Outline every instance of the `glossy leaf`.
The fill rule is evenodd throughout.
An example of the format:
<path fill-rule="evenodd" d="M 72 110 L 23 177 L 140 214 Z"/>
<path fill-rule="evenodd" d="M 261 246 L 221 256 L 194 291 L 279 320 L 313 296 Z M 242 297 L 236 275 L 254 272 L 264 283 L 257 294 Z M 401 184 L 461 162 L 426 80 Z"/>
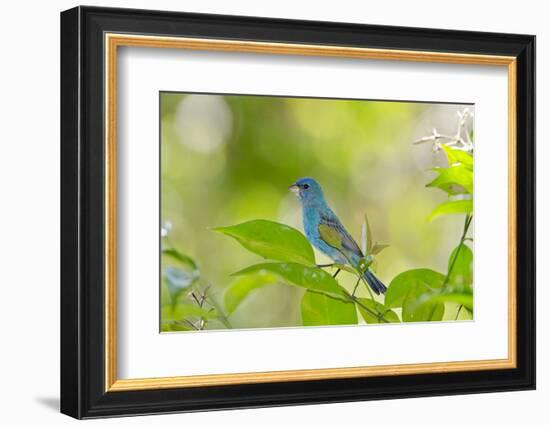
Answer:
<path fill-rule="evenodd" d="M 358 319 L 356 309 L 354 303 L 342 301 L 338 299 L 332 298 L 324 294 L 314 292 L 307 290 L 304 295 L 301 302 L 301 312 L 303 325 L 308 326 L 337 325 L 358 324 Z"/>
<path fill-rule="evenodd" d="M 466 308 L 462 305 L 457 305 L 455 310 L 448 309 L 451 310 L 448 312 L 452 315 L 447 319 L 450 320 L 457 320 L 461 321 L 468 320 L 472 320 L 473 318 L 473 310 Z"/>
<path fill-rule="evenodd" d="M 449 258 L 448 269 L 450 271 L 449 278 L 449 284 L 457 286 L 470 286 L 473 282 L 473 254 L 471 249 L 466 244 L 462 244 L 455 248 L 451 253 Z"/>
<path fill-rule="evenodd" d="M 390 246 L 391 245 L 385 244 L 381 244 L 375 243 L 370 252 L 371 255 L 376 255 L 380 253 L 381 251 Z"/>
<path fill-rule="evenodd" d="M 369 324 L 382 323 L 390 322 L 391 323 L 395 323 L 400 322 L 398 315 L 392 310 L 386 306 L 371 299 L 367 298 L 359 298 L 359 301 L 371 311 L 367 310 L 358 306 L 358 309 L 361 315 L 365 322 Z M 379 313 L 380 316 L 376 315 L 369 311 L 375 312 Z M 385 321 L 380 318 L 381 317 L 386 320 Z"/>
<path fill-rule="evenodd" d="M 342 269 L 343 270 L 349 273 L 359 276 L 359 272 L 349 265 L 348 264 L 334 263 L 333 265 L 333 269 L 336 268 Z"/>
<path fill-rule="evenodd" d="M 457 163 L 463 164 L 465 166 L 470 169 L 474 168 L 473 167 L 474 160 L 472 155 L 462 150 L 452 148 L 445 145 L 441 145 L 441 147 L 444 151 L 446 153 L 449 165 L 450 166 Z"/>
<path fill-rule="evenodd" d="M 373 240 L 372 230 L 371 230 L 367 214 L 364 215 L 364 220 L 361 233 L 361 249 L 365 255 L 372 254 Z"/>
<path fill-rule="evenodd" d="M 276 222 L 265 220 L 253 220 L 233 226 L 225 227 L 220 227 L 213 230 L 232 237 L 238 241 L 244 248 L 267 259 L 311 265 L 315 265 L 315 259 L 313 250 L 310 244 L 304 235 L 297 230 L 289 226 Z"/>
<path fill-rule="evenodd" d="M 473 200 L 471 199 L 463 200 L 447 201 L 437 206 L 432 212 L 429 217 L 429 220 L 432 220 L 437 217 L 441 215 L 448 214 L 467 214 L 472 213 L 473 209 Z"/>
<path fill-rule="evenodd" d="M 160 328 L 161 332 L 173 332 L 190 331 L 195 330 L 193 327 L 179 323 L 162 323 Z"/>
<path fill-rule="evenodd" d="M 460 165 L 452 166 L 448 168 L 434 168 L 433 171 L 437 172 L 438 176 L 432 181 L 425 186 L 429 187 L 439 188 L 451 195 L 464 194 L 466 193 L 471 194 L 473 193 L 473 171 L 461 164 Z"/>
<path fill-rule="evenodd" d="M 404 322 L 439 320 L 443 317 L 444 309 L 444 304 L 440 303 L 432 305 L 426 305 L 418 302 L 419 298 L 426 294 L 430 294 L 436 292 L 442 287 L 445 277 L 444 275 L 435 271 L 428 269 L 413 269 L 400 274 L 393 279 L 389 286 L 385 296 L 385 306 L 391 308 L 402 307 L 402 318 Z"/>
<path fill-rule="evenodd" d="M 224 301 L 227 312 L 229 314 L 233 313 L 240 304 L 251 292 L 268 284 L 276 283 L 278 279 L 276 275 L 272 274 L 266 274 L 256 273 L 256 274 L 240 276 L 232 282 L 230 286 L 226 290 L 224 296 Z"/>
<path fill-rule="evenodd" d="M 375 258 L 374 257 L 370 266 L 370 268 L 373 272 L 377 272 L 378 270 L 378 260 Z"/>
<path fill-rule="evenodd" d="M 344 290 L 331 275 L 323 270 L 316 267 L 309 267 L 296 263 L 263 263 L 251 266 L 234 274 L 235 276 L 254 275 L 266 276 L 273 275 L 277 276 L 283 282 L 341 299 L 348 300 L 349 298 Z"/>
<path fill-rule="evenodd" d="M 438 293 L 426 294 L 418 299 L 419 304 L 428 305 L 435 305 L 447 302 L 451 302 L 462 305 L 471 311 L 473 308 L 473 290 L 469 287 L 458 287 L 454 288 L 451 287 Z"/>

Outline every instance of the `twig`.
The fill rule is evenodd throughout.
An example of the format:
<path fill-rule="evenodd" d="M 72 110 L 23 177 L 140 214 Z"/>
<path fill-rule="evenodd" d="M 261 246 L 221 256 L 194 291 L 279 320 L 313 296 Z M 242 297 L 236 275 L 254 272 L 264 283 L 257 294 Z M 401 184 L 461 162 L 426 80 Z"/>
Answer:
<path fill-rule="evenodd" d="M 443 289 L 448 284 L 452 272 L 459 255 L 460 251 L 464 245 L 464 244 L 469 227 L 473 218 L 472 214 L 467 214 L 466 217 L 462 235 L 458 247 L 449 267 L 448 272 L 442 286 Z"/>
<path fill-rule="evenodd" d="M 361 280 L 361 278 L 359 277 L 354 287 L 352 294 L 352 296 L 355 296 L 356 291 Z"/>
<path fill-rule="evenodd" d="M 383 318 L 377 307 L 376 302 L 368 284 L 368 283 L 364 277 L 364 271 L 356 270 L 354 266 L 353 268 L 356 272 L 360 280 L 362 279 L 365 283 L 370 297 L 373 302 L 374 307 L 377 314 L 376 315 L 379 319 L 379 321 L 381 317 Z M 351 266 L 353 264 L 350 260 L 346 253 L 341 250 L 337 248 L 336 248 L 344 257 L 348 262 Z M 334 279 L 340 271 L 342 269 L 338 269 L 336 273 L 333 276 Z"/>
<path fill-rule="evenodd" d="M 199 307 L 202 307 L 201 303 L 198 298 L 194 292 L 191 292 L 191 295 Z"/>
<path fill-rule="evenodd" d="M 228 319 L 225 315 L 222 314 L 223 311 L 219 305 L 212 296 L 209 296 L 205 301 L 213 307 L 218 313 L 216 317 L 216 319 L 224 325 L 227 329 L 231 329 L 233 328 Z"/>
<path fill-rule="evenodd" d="M 466 127 L 466 122 L 472 115 L 472 111 L 466 107 L 462 112 L 458 112 L 459 119 L 458 121 L 456 133 L 454 136 L 440 134 L 435 127 L 432 131 L 432 135 L 423 137 L 413 142 L 414 145 L 428 142 L 432 142 L 435 148 L 439 150 L 440 146 L 439 142 L 446 140 L 448 141 L 443 143 L 448 146 L 455 146 L 460 149 L 461 148 L 469 151 L 473 151 L 473 145 Z"/>
<path fill-rule="evenodd" d="M 473 215 L 469 214 L 466 214 L 463 230 L 458 247 L 452 259 L 446 276 L 442 285 L 441 290 L 445 288 L 449 281 L 453 270 L 461 250 L 464 245 L 470 225 L 473 219 Z M 429 320 L 431 321 L 435 312 L 436 306 L 434 305 L 430 313 Z"/>
<path fill-rule="evenodd" d="M 197 326 L 187 319 L 185 318 L 180 321 L 175 321 L 175 323 L 182 322 L 183 322 L 190 326 L 194 329 L 196 330 L 200 330 Z"/>
<path fill-rule="evenodd" d="M 199 306 L 202 307 L 207 298 L 207 292 L 209 291 L 210 287 L 210 285 L 208 285 L 204 290 L 204 291 L 201 295 L 200 303 Z"/>
<path fill-rule="evenodd" d="M 212 285 L 207 285 L 204 292 L 200 293 L 200 299 L 194 292 L 190 292 L 192 297 L 199 307 L 203 308 L 206 302 L 212 307 L 210 311 L 215 310 L 218 314 L 215 318 L 220 322 L 228 329 L 233 329 L 227 317 L 222 314 L 222 309 L 215 301 L 212 297 L 207 294 Z M 201 317 L 200 327 L 196 330 L 203 330 L 207 323 L 208 322 Z"/>
<path fill-rule="evenodd" d="M 369 308 L 362 303 L 356 296 L 351 294 L 347 294 L 350 298 L 352 300 L 360 307 L 376 318 L 380 321 L 387 323 L 391 323 L 386 319 L 385 319 L 381 313 L 377 311 L 374 311 Z"/>

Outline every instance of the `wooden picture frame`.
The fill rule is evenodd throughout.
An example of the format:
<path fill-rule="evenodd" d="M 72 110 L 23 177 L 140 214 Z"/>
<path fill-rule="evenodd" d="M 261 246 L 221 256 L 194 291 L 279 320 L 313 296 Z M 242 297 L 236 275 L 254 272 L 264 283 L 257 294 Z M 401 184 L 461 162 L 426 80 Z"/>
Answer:
<path fill-rule="evenodd" d="M 81 418 L 266 406 L 533 389 L 535 384 L 535 42 L 534 36 L 255 18 L 107 8 L 79 7 L 61 13 L 61 186 L 62 196 L 61 213 L 61 412 Z M 506 67 L 508 72 L 509 166 L 509 209 L 498 214 L 508 214 L 509 238 L 508 358 L 492 360 L 267 372 L 136 379 L 117 379 L 116 364 L 116 205 L 116 129 L 117 51 L 122 46 L 204 50 L 387 60 L 409 62 L 476 64 Z"/>

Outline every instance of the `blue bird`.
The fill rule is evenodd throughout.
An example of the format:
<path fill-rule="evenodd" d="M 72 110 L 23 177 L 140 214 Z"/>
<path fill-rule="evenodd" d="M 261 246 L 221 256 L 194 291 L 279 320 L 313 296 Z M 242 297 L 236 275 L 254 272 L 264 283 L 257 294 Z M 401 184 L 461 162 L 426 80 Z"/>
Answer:
<path fill-rule="evenodd" d="M 303 177 L 288 188 L 297 195 L 302 205 L 303 223 L 306 236 L 312 245 L 337 263 L 350 265 L 357 269 L 360 261 L 364 256 L 358 245 L 341 223 L 337 216 L 326 203 L 321 186 L 313 178 Z M 368 268 L 364 272 L 363 276 L 369 285 L 376 294 L 385 293 L 387 288 Z"/>

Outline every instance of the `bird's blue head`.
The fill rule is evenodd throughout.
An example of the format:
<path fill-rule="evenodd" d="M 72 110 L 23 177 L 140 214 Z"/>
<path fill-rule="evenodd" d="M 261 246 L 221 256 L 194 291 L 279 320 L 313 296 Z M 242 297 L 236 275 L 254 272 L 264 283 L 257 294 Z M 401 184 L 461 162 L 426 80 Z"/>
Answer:
<path fill-rule="evenodd" d="M 294 184 L 289 187 L 289 190 L 295 193 L 299 198 L 303 204 L 308 205 L 324 205 L 325 203 L 324 197 L 322 189 L 320 185 L 317 181 L 312 178 L 308 177 L 304 177 L 297 180 Z"/>

